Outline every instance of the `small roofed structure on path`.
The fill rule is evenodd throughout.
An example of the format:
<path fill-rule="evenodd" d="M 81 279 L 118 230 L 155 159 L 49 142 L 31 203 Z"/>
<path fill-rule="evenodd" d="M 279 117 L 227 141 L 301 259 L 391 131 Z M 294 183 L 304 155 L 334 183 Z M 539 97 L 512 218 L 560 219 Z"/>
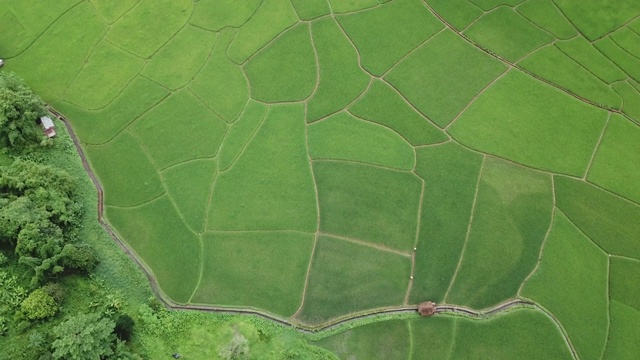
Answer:
<path fill-rule="evenodd" d="M 423 302 L 418 305 L 418 312 L 423 316 L 430 316 L 435 314 L 436 312 L 436 305 L 435 303 L 430 301 L 425 301 L 427 302 Z"/>
<path fill-rule="evenodd" d="M 40 118 L 40 122 L 43 130 L 46 136 L 49 138 L 56 136 L 55 125 L 50 117 L 46 116 L 44 116 Z"/>

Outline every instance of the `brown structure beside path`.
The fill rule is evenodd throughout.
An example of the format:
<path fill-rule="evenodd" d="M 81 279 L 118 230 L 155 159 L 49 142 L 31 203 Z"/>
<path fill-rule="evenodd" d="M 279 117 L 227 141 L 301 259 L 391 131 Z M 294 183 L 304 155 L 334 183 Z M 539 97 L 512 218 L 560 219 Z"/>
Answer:
<path fill-rule="evenodd" d="M 487 310 L 479 311 L 460 306 L 446 304 L 438 305 L 432 302 L 424 302 L 416 306 L 406 306 L 390 307 L 375 309 L 365 312 L 353 314 L 338 318 L 326 323 L 313 326 L 303 324 L 260 310 L 247 307 L 243 308 L 234 308 L 200 305 L 178 304 L 167 297 L 161 290 L 153 273 L 147 266 L 120 238 L 104 219 L 104 192 L 101 184 L 90 166 L 79 140 L 68 120 L 59 112 L 48 104 L 46 109 L 63 123 L 73 142 L 89 177 L 97 190 L 98 198 L 97 208 L 98 222 L 125 254 L 138 265 L 145 275 L 158 298 L 168 309 L 179 310 L 190 310 L 259 316 L 292 328 L 303 333 L 310 334 L 336 329 L 352 321 L 374 318 L 383 315 L 395 315 L 416 313 L 416 309 L 422 315 L 433 315 L 447 313 L 458 314 L 473 318 L 487 318 L 512 308 L 525 307 L 532 308 L 542 311 L 557 325 L 573 355 L 574 359 L 578 358 L 574 348 L 564 328 L 554 316 L 545 309 L 530 301 L 521 299 L 512 299 Z"/>

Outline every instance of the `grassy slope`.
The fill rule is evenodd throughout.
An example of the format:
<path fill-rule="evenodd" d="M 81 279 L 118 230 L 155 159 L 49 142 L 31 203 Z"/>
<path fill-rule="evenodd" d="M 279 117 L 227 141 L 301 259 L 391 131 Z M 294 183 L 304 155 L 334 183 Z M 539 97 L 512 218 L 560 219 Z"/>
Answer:
<path fill-rule="evenodd" d="M 317 52 L 318 60 L 318 70 L 321 75 L 317 88 L 308 102 L 306 120 L 311 122 L 342 109 L 364 91 L 370 79 L 368 75 L 360 69 L 358 61 L 358 54 L 339 27 L 336 22 L 328 18 L 313 23 L 311 28 L 313 39 L 313 44 Z"/>
<path fill-rule="evenodd" d="M 565 328 L 581 360 L 599 359 L 604 349 L 607 337 L 608 308 L 607 271 L 608 262 L 606 254 L 581 233 L 562 213 L 556 212 L 552 230 L 547 241 L 539 268 L 523 288 L 523 295 L 538 302 L 553 314 Z"/>
<path fill-rule="evenodd" d="M 408 53 L 426 39 L 444 27 L 428 10 L 417 1 L 409 0 L 397 0 L 372 10 L 336 17 L 339 23 L 358 49 L 361 59 L 362 66 L 370 72 L 376 75 L 381 75 Z M 372 27 L 371 24 L 378 24 Z"/>
<path fill-rule="evenodd" d="M 364 164 L 324 161 L 314 161 L 314 168 L 318 189 L 320 212 L 320 230 L 327 233 L 348 237 L 383 245 L 398 250 L 409 251 L 414 245 L 417 217 L 421 188 L 420 180 L 411 173 L 377 168 Z"/>
<path fill-rule="evenodd" d="M 555 177 L 554 181 L 557 204 L 558 208 L 595 242 L 610 254 L 616 255 L 627 256 L 640 259 L 640 223 L 636 220 L 640 218 L 640 206 L 618 197 L 584 182 L 564 177 Z"/>
<path fill-rule="evenodd" d="M 413 145 L 421 145 L 442 142 L 447 140 L 447 136 L 439 129 L 410 107 L 398 93 L 394 92 L 390 86 L 379 80 L 374 80 L 367 92 L 359 99 L 354 104 L 349 107 L 349 112 L 357 116 L 380 124 L 391 128 Z"/>
<path fill-rule="evenodd" d="M 427 299 L 439 302 L 443 300 L 456 268 L 465 240 L 482 160 L 482 156 L 468 151 L 457 145 L 450 143 L 418 150 L 416 173 L 424 179 L 425 184 L 422 215 L 416 254 L 416 266 L 414 276 L 414 283 L 411 294 L 411 302 L 416 303 Z"/>
<path fill-rule="evenodd" d="M 640 168 L 636 166 L 629 166 L 629 164 L 640 164 L 640 128 L 626 119 L 618 115 L 613 115 L 599 147 L 588 175 L 588 180 L 607 189 L 624 196 L 638 203 L 640 202 Z"/>
<path fill-rule="evenodd" d="M 470 147 L 506 158 L 526 165 L 551 171 L 581 176 L 585 173 L 591 156 L 604 126 L 607 115 L 605 111 L 585 104 L 557 90 L 516 70 L 512 70 L 483 93 L 460 117 L 452 126 L 449 131 L 453 137 Z"/>
<path fill-rule="evenodd" d="M 316 202 L 311 171 L 306 153 L 304 119 L 304 109 L 302 105 L 272 105 L 264 124 L 258 131 L 234 166 L 220 176 L 215 184 L 208 220 L 209 229 L 224 230 L 286 230 L 315 231 L 317 222 Z"/>
<path fill-rule="evenodd" d="M 386 76 L 387 80 L 403 94 L 421 112 L 441 127 L 446 126 L 460 113 L 479 92 L 506 70 L 506 66 L 466 42 L 449 30 L 445 30 L 430 40 L 406 58 Z"/>
<path fill-rule="evenodd" d="M 317 243 L 308 282 L 307 293 L 302 311 L 298 316 L 299 320 L 308 324 L 316 324 L 325 322 L 330 319 L 351 313 L 381 307 L 402 305 L 410 272 L 410 258 L 327 236 L 320 236 Z"/>
<path fill-rule="evenodd" d="M 312 251 L 314 235 L 294 232 L 253 232 L 249 233 L 236 232 L 232 233 L 206 233 L 203 239 L 204 247 L 204 267 L 201 282 L 191 302 L 199 303 L 260 308 L 282 316 L 292 316 L 301 302 L 306 273 Z"/>
<path fill-rule="evenodd" d="M 553 205 L 551 180 L 550 176 L 515 166 L 489 157 L 484 164 L 478 190 L 471 228 L 458 272 L 446 302 L 456 304 L 463 304 L 479 309 L 490 307 L 515 296 L 521 284 L 537 263 L 539 251 L 551 220 L 551 209 Z"/>
<path fill-rule="evenodd" d="M 500 7 L 495 10 L 485 15 L 463 32 L 474 41 L 511 61 L 516 61 L 540 47 L 553 41 L 554 37 L 548 33 L 538 28 L 509 7 Z"/>
<path fill-rule="evenodd" d="M 336 159 L 360 162 L 404 170 L 412 170 L 415 164 L 414 148 L 396 133 L 382 126 L 355 118 L 349 114 L 343 112 L 332 116 L 320 122 L 310 125 L 308 131 L 310 156 L 314 159 Z"/>
<path fill-rule="evenodd" d="M 311 41 L 310 27 L 306 24 L 300 24 L 285 33 L 269 46 L 257 53 L 255 57 L 251 58 L 244 68 L 250 84 L 251 95 L 253 99 L 269 102 L 290 102 L 303 100 L 309 97 L 315 88 L 317 74 L 315 53 Z"/>

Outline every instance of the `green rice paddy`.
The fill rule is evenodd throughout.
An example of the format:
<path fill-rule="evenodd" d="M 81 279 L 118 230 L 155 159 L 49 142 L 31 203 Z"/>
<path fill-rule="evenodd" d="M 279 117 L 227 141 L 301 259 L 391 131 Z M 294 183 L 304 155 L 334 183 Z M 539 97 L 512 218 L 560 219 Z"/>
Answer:
<path fill-rule="evenodd" d="M 105 219 L 156 279 L 162 296 L 176 304 L 259 310 L 301 327 L 314 328 L 376 310 L 407 308 L 427 300 L 484 311 L 516 298 L 532 303 L 478 319 L 446 313 L 427 319 L 405 316 L 320 335 L 317 343 L 344 359 L 472 359 L 571 359 L 574 351 L 580 359 L 631 359 L 638 354 L 640 319 L 640 71 L 640 2 L 633 0 L 386 0 L 94 0 L 26 1 L 0 0 L 0 57 L 6 61 L 2 71 L 14 71 L 70 121 L 104 190 Z"/>

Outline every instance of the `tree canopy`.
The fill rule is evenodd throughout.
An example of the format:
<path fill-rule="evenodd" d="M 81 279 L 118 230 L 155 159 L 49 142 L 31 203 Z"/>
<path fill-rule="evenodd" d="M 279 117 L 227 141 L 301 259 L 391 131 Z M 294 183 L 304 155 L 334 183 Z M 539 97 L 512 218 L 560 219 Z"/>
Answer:
<path fill-rule="evenodd" d="M 14 246 L 20 262 L 30 267 L 33 271 L 32 285 L 38 285 L 48 276 L 62 272 L 66 267 L 73 269 L 92 268 L 95 264 L 95 257 L 89 248 L 72 244 L 79 217 L 81 213 L 81 205 L 76 199 L 74 179 L 62 170 L 29 161 L 17 160 L 8 166 L 0 167 L 0 242 Z"/>
<path fill-rule="evenodd" d="M 38 126 L 37 122 L 40 117 L 45 115 L 46 111 L 40 98 L 31 91 L 19 77 L 12 73 L 0 72 L 0 144 L 16 150 L 20 150 L 31 144 L 35 144 L 39 143 L 43 136 Z"/>

